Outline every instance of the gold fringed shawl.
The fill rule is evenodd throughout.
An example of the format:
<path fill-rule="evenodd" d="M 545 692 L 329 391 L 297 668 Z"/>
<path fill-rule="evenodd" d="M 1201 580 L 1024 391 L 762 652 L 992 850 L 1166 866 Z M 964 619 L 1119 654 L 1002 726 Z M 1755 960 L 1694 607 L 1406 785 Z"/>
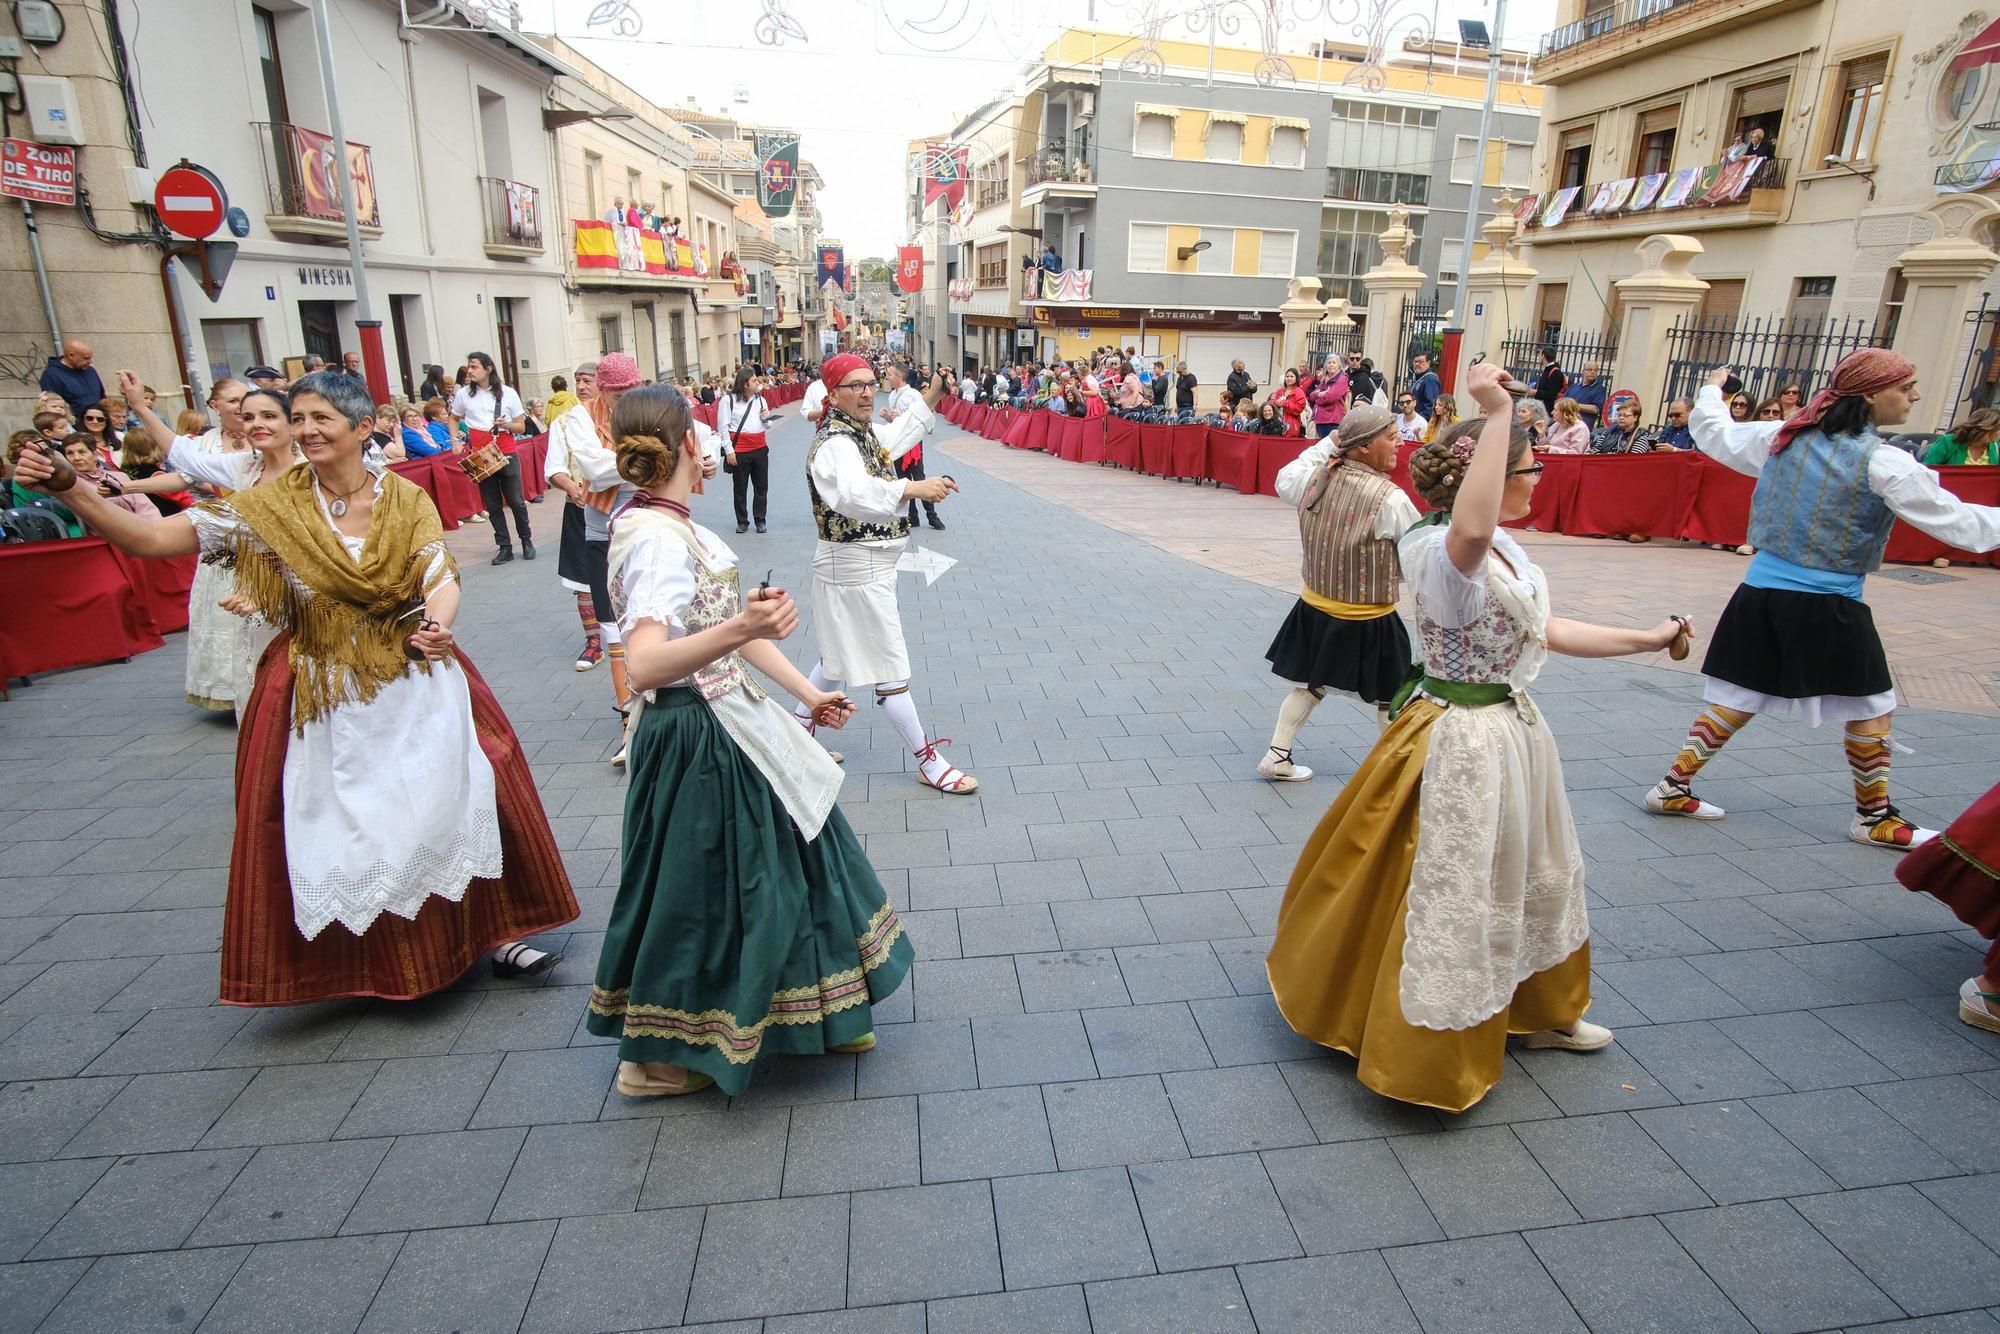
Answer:
<path fill-rule="evenodd" d="M 404 652 L 404 641 L 417 624 L 410 612 L 458 569 L 442 542 L 442 525 L 432 500 L 421 488 L 392 473 L 384 473 L 359 563 L 353 559 L 319 508 L 312 468 L 299 466 L 262 485 L 236 493 L 211 507 L 234 515 L 243 525 L 224 552 L 209 558 L 236 570 L 237 588 L 270 623 L 292 631 L 288 656 L 294 673 L 293 721 L 296 730 L 349 701 L 365 703 L 413 665 L 428 674 L 428 660 L 413 663 Z M 443 559 L 437 577 L 425 581 L 438 553 Z"/>

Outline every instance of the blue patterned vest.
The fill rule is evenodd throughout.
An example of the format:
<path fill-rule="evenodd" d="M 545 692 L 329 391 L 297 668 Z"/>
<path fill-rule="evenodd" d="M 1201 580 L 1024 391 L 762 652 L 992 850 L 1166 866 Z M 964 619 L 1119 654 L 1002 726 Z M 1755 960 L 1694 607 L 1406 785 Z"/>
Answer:
<path fill-rule="evenodd" d="M 1764 465 L 1752 499 L 1748 538 L 1750 545 L 1795 565 L 1840 574 L 1858 575 L 1873 572 L 1880 567 L 1895 515 L 1868 484 L 1868 462 L 1873 451 L 1882 445 L 1871 427 L 1860 435 L 1832 436 L 1810 429 L 1800 432 L 1783 451 L 1773 454 Z"/>

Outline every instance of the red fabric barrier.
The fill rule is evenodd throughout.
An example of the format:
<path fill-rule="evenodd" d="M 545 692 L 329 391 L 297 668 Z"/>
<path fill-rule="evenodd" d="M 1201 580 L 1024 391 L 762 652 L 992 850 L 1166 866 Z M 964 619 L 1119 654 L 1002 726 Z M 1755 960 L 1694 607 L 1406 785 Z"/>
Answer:
<path fill-rule="evenodd" d="M 1120 418 L 1112 418 L 1107 421 L 1107 458 L 1116 466 L 1136 471 L 1140 468 L 1140 443 L 1139 428 L 1136 423 Z"/>
<path fill-rule="evenodd" d="M 1207 433 L 1207 478 L 1219 484 L 1228 486 L 1243 494 L 1254 494 L 1256 490 L 1257 464 L 1257 437 L 1223 428 L 1201 428 Z"/>
<path fill-rule="evenodd" d="M 1143 424 L 1137 427 L 1140 444 L 1141 470 L 1147 474 L 1164 477 L 1169 475 L 1171 470 L 1172 428 L 1163 425 Z"/>
<path fill-rule="evenodd" d="M 155 629 L 162 634 L 186 630 L 189 618 L 189 597 L 198 561 L 196 556 L 155 559 L 130 558 L 121 556 L 128 573 L 145 603 Z"/>
<path fill-rule="evenodd" d="M 141 591 L 128 572 L 133 562 L 96 537 L 0 547 L 0 603 L 8 612 L 0 621 L 0 677 L 19 677 L 126 658 L 164 644 Z"/>
<path fill-rule="evenodd" d="M 1192 425 L 1167 427 L 1170 443 L 1168 476 L 1176 478 L 1202 479 L 1209 475 L 1207 427 Z"/>
<path fill-rule="evenodd" d="M 1256 455 L 1257 459 L 1255 489 L 1258 494 L 1276 496 L 1275 481 L 1279 471 L 1299 457 L 1311 442 L 1302 437 L 1278 437 L 1260 436 L 1251 438 L 1257 441 Z"/>
<path fill-rule="evenodd" d="M 1079 453 L 1079 461 L 1088 464 L 1101 464 L 1108 458 L 1107 424 L 1111 419 L 1107 417 L 1097 417 L 1083 420 Z"/>
<path fill-rule="evenodd" d="M 1737 546 L 1746 541 L 1751 500 L 1755 489 L 1755 479 L 1699 454 L 1692 459 L 1693 495 L 1680 536 L 1696 541 Z"/>
<path fill-rule="evenodd" d="M 1092 423 L 1085 419 L 1064 417 L 1058 420 L 1050 434 L 1058 456 L 1066 462 L 1081 462 L 1083 442 L 1086 434 Z"/>
<path fill-rule="evenodd" d="M 1893 529 L 1885 558 L 1892 561 L 1926 562 L 1939 556 L 2000 566 L 2000 552 L 1977 554 L 1956 551 L 1917 529 L 1899 521 Z M 1956 466 L 1937 468 L 1944 489 L 1973 504 L 1988 506 L 2000 505 L 2000 469 L 1993 466 Z"/>
<path fill-rule="evenodd" d="M 983 438 L 997 442 L 1004 440 L 1018 414 L 1010 408 L 996 408 L 991 410 L 986 428 L 981 433 Z"/>
<path fill-rule="evenodd" d="M 1549 465 L 1537 485 L 1537 492 L 1566 473 L 1570 488 L 1563 501 L 1558 530 L 1575 535 L 1637 535 L 1672 538 L 1682 531 L 1685 508 L 1692 502 L 1696 484 L 1695 471 L 1679 453 L 1655 453 L 1613 456 L 1548 455 L 1542 460 Z"/>

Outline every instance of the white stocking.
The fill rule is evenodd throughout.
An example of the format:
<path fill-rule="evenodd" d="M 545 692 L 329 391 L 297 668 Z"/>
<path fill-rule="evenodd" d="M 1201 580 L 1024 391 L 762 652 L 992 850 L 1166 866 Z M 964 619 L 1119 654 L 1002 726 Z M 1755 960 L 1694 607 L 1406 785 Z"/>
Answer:
<path fill-rule="evenodd" d="M 1271 750 L 1288 759 L 1297 736 L 1324 695 L 1304 687 L 1295 687 L 1286 697 L 1281 706 L 1271 742 Z"/>
<path fill-rule="evenodd" d="M 907 749 L 913 754 L 923 751 L 928 743 L 916 707 L 908 692 L 908 681 L 878 683 L 876 687 L 877 701 L 885 715 L 901 736 Z"/>

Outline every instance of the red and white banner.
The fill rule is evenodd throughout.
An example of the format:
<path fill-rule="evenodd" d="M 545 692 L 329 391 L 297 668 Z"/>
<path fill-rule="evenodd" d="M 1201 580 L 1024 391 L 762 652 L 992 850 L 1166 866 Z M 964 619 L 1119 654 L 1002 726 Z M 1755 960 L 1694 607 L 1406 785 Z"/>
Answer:
<path fill-rule="evenodd" d="M 922 289 L 923 283 L 924 260 L 921 246 L 899 246 L 897 277 L 898 288 L 907 293 L 914 293 Z"/>
<path fill-rule="evenodd" d="M 926 209 L 939 198 L 944 198 L 948 212 L 957 210 L 965 195 L 966 180 L 969 169 L 969 145 L 934 149 L 928 156 L 923 204 Z"/>

